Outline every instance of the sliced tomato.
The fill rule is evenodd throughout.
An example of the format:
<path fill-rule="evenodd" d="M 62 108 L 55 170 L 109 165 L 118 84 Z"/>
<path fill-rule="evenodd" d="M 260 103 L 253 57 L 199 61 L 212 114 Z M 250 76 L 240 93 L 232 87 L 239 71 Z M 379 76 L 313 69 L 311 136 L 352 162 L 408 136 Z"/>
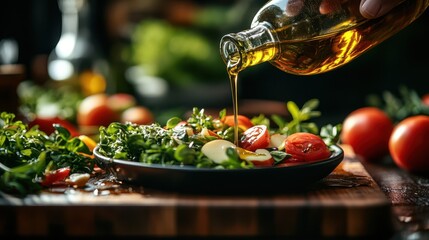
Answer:
<path fill-rule="evenodd" d="M 240 147 L 250 151 L 255 151 L 258 149 L 262 149 L 267 148 L 270 142 L 270 137 L 267 126 L 263 125 L 255 125 L 243 132 L 239 145 Z"/>
<path fill-rule="evenodd" d="M 201 132 L 203 135 L 208 136 L 214 137 L 220 139 L 221 139 L 221 137 L 213 131 L 209 129 L 205 128 L 203 128 L 203 130 Z"/>
<path fill-rule="evenodd" d="M 42 180 L 41 185 L 47 187 L 55 185 L 64 184 L 65 182 L 65 180 L 70 174 L 71 169 L 68 167 L 63 167 L 65 168 L 61 168 L 45 173 L 43 181 Z"/>
<path fill-rule="evenodd" d="M 320 136 L 311 133 L 299 132 L 300 133 L 295 133 L 288 136 L 285 140 L 285 149 L 286 153 L 293 155 L 288 161 L 313 161 L 322 160 L 330 157 L 331 153 L 328 147 Z"/>
<path fill-rule="evenodd" d="M 242 129 L 244 131 L 248 129 L 253 126 L 254 126 L 250 119 L 250 118 L 247 117 L 243 115 L 238 115 L 237 117 L 238 123 L 238 127 Z M 234 119 L 234 115 L 226 115 L 221 121 L 225 124 L 232 127 L 235 125 Z"/>
<path fill-rule="evenodd" d="M 181 121 L 175 125 L 173 129 L 178 130 L 181 128 L 185 127 L 187 125 L 187 121 Z"/>

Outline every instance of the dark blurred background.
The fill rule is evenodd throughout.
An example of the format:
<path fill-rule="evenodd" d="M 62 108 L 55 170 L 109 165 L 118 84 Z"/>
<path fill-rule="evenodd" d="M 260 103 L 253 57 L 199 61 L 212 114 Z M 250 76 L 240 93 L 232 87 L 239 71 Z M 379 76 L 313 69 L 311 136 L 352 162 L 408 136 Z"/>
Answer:
<path fill-rule="evenodd" d="M 141 103 L 159 111 L 167 110 L 176 107 L 186 108 L 197 107 L 223 107 L 231 105 L 231 100 L 228 76 L 218 51 L 219 40 L 223 35 L 248 28 L 255 13 L 267 1 L 206 1 L 180 0 L 176 1 L 136 0 L 88 0 L 88 11 L 81 14 L 80 22 L 88 31 L 92 49 L 96 49 L 97 57 L 104 59 L 108 67 L 106 72 L 107 92 L 128 92 L 137 96 Z M 384 91 L 397 92 L 399 86 L 404 85 L 420 94 L 429 93 L 429 80 L 426 75 L 429 64 L 429 48 L 427 40 L 429 13 L 425 12 L 423 16 L 398 34 L 342 68 L 323 74 L 312 76 L 297 76 L 285 73 L 266 63 L 247 69 L 240 74 L 239 97 L 243 99 L 257 99 L 283 101 L 293 101 L 300 105 L 312 98 L 320 99 L 320 109 L 326 121 L 340 121 L 349 112 L 359 107 L 367 105 L 366 98 L 369 94 L 380 94 Z M 59 8 L 57 0 L 10 0 L 2 2 L 0 10 L 0 40 L 11 39 L 16 41 L 19 51 L 18 58 L 12 63 L 24 66 L 25 70 L 23 78 L 42 84 L 50 78 L 47 70 L 48 58 L 60 39 L 62 26 L 62 13 Z M 159 73 L 166 81 L 150 78 L 140 79 L 138 74 L 142 71 Z M 152 67 L 144 70 L 134 67 L 147 62 L 149 56 L 159 55 Z M 189 51 L 186 41 L 200 47 L 196 55 Z M 165 40 L 174 36 L 181 36 L 170 42 Z M 168 53 L 161 53 L 161 49 L 170 49 Z M 155 92 L 149 91 L 152 85 Z M 187 55 L 178 53 L 188 51 Z M 170 90 L 160 91 L 166 87 Z M 187 56 L 193 57 L 190 61 Z M 171 89 L 176 89 L 174 94 Z"/>

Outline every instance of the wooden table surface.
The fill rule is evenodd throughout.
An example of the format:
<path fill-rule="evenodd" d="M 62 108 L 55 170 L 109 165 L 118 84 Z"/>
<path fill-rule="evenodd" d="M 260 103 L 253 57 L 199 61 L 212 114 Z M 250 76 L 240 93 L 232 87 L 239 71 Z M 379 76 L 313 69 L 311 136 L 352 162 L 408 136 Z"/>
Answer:
<path fill-rule="evenodd" d="M 412 174 L 400 169 L 393 163 L 391 159 L 387 159 L 381 163 L 362 163 L 367 171 L 377 183 L 392 205 L 392 215 L 393 225 L 395 232 L 391 239 L 429 239 L 429 176 L 424 176 Z"/>
<path fill-rule="evenodd" d="M 57 192 L 46 192 L 22 198 L 1 194 L 0 201 L 0 235 L 31 236 L 141 236 L 172 237 L 263 237 L 267 239 L 289 237 L 297 237 L 306 239 L 333 238 L 340 239 L 377 237 L 377 239 L 409 239 L 410 234 L 424 234 L 428 229 L 429 221 L 428 214 L 429 194 L 427 190 L 429 181 L 426 177 L 413 176 L 398 169 L 391 164 L 372 164 L 362 163 L 345 147 L 346 156 L 343 161 L 330 175 L 306 189 L 299 191 L 270 194 L 234 195 L 204 195 L 157 191 L 153 189 L 146 189 L 142 186 L 123 186 L 108 189 L 98 188 L 87 191 L 76 191 L 72 189 L 63 189 Z"/>

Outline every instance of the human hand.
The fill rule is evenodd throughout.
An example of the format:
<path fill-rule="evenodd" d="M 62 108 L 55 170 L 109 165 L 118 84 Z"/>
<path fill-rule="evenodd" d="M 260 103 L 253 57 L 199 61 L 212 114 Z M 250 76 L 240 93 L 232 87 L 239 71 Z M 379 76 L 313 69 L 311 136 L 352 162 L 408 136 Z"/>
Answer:
<path fill-rule="evenodd" d="M 312 9 L 316 6 L 312 6 L 316 3 L 321 5 L 318 6 L 318 11 L 322 14 L 327 14 L 341 10 L 343 2 L 347 0 L 321 0 L 320 2 L 301 0 L 286 0 L 285 14 L 290 17 L 293 17 L 299 14 L 305 5 L 308 5 L 305 7 L 309 9 L 311 8 Z M 382 0 L 361 0 L 362 2 L 365 1 L 384 1 Z M 353 0 L 348 0 L 351 1 Z"/>
<path fill-rule="evenodd" d="M 360 5 L 360 12 L 363 17 L 371 19 L 379 17 L 385 14 L 405 0 L 361 0 Z M 319 7 L 320 14 L 327 14 L 341 8 L 341 3 L 342 5 L 343 0 L 322 0 Z M 301 10 L 304 6 L 304 0 L 289 0 L 286 5 L 285 12 L 287 16 L 296 16 Z"/>
<path fill-rule="evenodd" d="M 404 1 L 405 0 L 361 0 L 360 9 L 361 15 L 367 18 L 376 18 L 381 16 L 385 14 L 398 5 Z"/>

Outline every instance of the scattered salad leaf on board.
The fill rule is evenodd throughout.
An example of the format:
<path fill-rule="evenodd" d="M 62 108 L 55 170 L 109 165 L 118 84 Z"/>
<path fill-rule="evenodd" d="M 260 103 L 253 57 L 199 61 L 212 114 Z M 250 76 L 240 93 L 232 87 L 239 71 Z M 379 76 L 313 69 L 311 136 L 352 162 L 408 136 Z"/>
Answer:
<path fill-rule="evenodd" d="M 65 128 L 60 125 L 54 125 L 55 131 L 49 135 L 37 128 L 37 126 L 30 128 L 20 120 L 15 120 L 15 115 L 12 113 L 2 112 L 0 115 L 0 190 L 9 193 L 20 195 L 24 195 L 37 192 L 41 190 L 41 184 L 47 172 L 65 167 L 70 167 L 71 173 L 91 173 L 94 166 L 94 160 L 88 156 L 93 154 L 85 144 L 77 137 L 71 137 L 70 132 Z"/>

